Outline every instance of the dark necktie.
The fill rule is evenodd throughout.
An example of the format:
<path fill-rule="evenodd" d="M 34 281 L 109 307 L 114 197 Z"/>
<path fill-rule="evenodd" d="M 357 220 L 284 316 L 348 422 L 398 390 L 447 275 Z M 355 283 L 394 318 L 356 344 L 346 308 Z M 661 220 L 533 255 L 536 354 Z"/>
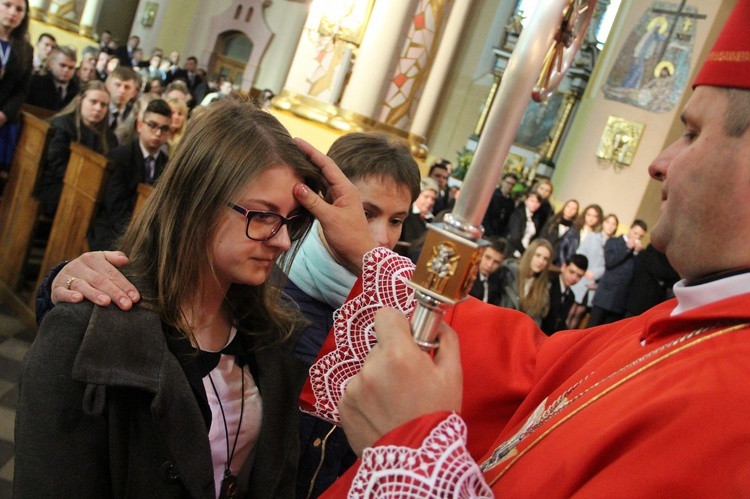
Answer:
<path fill-rule="evenodd" d="M 145 170 L 145 181 L 149 184 L 153 184 L 154 180 L 155 166 L 155 156 L 150 155 L 145 158 L 144 162 Z"/>
<path fill-rule="evenodd" d="M 118 124 L 119 110 L 114 110 L 112 113 L 112 122 L 110 126 L 110 129 L 114 130 L 117 128 Z"/>
<path fill-rule="evenodd" d="M 65 89 L 63 86 L 59 86 L 57 87 L 58 91 L 58 97 L 60 102 L 64 102 L 65 96 Z"/>

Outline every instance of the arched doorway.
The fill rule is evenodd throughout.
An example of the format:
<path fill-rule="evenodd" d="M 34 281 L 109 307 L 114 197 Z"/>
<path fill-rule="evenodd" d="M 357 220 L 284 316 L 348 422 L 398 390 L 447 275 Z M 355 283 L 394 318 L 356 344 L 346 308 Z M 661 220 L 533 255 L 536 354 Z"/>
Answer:
<path fill-rule="evenodd" d="M 212 53 L 209 68 L 209 76 L 217 77 L 222 76 L 226 77 L 236 85 L 241 86 L 242 84 L 243 76 L 253 48 L 253 43 L 244 33 L 237 31 L 227 31 L 218 35 L 214 49 Z"/>

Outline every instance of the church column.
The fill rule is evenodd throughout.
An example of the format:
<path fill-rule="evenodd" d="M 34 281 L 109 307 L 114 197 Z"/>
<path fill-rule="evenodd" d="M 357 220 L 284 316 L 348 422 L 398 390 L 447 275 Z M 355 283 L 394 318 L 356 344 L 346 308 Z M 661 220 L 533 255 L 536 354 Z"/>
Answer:
<path fill-rule="evenodd" d="M 380 106 L 385 87 L 389 83 L 388 79 L 393 69 L 394 54 L 397 54 L 403 39 L 404 28 L 411 19 L 418 0 L 378 0 L 375 4 L 361 45 L 359 49 L 349 82 L 341 100 L 340 107 L 368 118 L 374 118 Z"/>
<path fill-rule="evenodd" d="M 439 105 L 438 101 L 444 84 L 453 66 L 453 56 L 462 35 L 462 30 L 471 6 L 471 0 L 455 0 L 431 69 L 415 111 L 410 128 L 410 135 L 426 138 L 435 111 Z"/>
<path fill-rule="evenodd" d="M 271 29 L 275 33 L 274 38 L 261 62 L 257 79 L 255 83 L 256 88 L 263 89 L 271 89 L 275 94 L 279 94 L 284 85 L 286 78 L 289 73 L 298 43 L 302 35 L 308 11 L 304 3 L 287 2 L 283 5 L 277 1 L 265 10 L 266 21 Z"/>
<path fill-rule="evenodd" d="M 95 25 L 100 13 L 102 4 L 102 0 L 86 0 L 85 6 L 83 10 L 79 24 L 79 33 L 84 36 L 93 37 Z"/>

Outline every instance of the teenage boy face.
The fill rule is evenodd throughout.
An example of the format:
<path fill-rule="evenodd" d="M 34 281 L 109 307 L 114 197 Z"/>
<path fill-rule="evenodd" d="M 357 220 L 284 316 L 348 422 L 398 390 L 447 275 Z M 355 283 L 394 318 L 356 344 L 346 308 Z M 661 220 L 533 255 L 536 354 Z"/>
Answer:
<path fill-rule="evenodd" d="M 358 188 L 367 219 L 370 232 L 373 237 L 381 246 L 393 249 L 400 238 L 403 221 L 408 214 L 411 202 L 411 196 L 407 187 L 396 183 L 392 179 L 375 176 L 370 176 L 352 182 Z"/>
<path fill-rule="evenodd" d="M 136 85 L 134 80 L 124 80 L 114 77 L 110 77 L 106 83 L 106 87 L 112 98 L 112 101 L 116 107 L 120 108 L 133 98 L 134 98 L 137 92 Z"/>

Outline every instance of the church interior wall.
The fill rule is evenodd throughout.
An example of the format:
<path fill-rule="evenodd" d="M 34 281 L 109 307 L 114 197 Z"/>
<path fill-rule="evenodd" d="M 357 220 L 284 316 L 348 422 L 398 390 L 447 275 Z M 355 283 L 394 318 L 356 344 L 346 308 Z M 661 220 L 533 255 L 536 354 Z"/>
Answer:
<path fill-rule="evenodd" d="M 698 21 L 690 67 L 690 76 L 681 100 L 671 111 L 660 113 L 652 112 L 619 102 L 605 99 L 601 87 L 607 76 L 601 78 L 601 73 L 608 74 L 631 29 L 638 21 L 650 2 L 629 2 L 629 9 L 620 13 L 625 17 L 621 36 L 617 37 L 594 77 L 582 100 L 559 158 L 553 180 L 555 187 L 555 197 L 559 202 L 574 197 L 584 206 L 590 203 L 600 203 L 606 212 L 616 212 L 622 224 L 629 224 L 635 218 L 642 218 L 653 224 L 659 216 L 660 196 L 660 187 L 653 185 L 648 174 L 648 168 L 652 160 L 681 133 L 680 111 L 691 94 L 690 84 L 693 80 L 699 65 L 712 45 L 718 32 L 714 27 L 723 25 L 726 15 L 716 15 L 719 11 L 728 13 L 736 0 L 730 0 L 720 3 L 709 0 L 696 0 L 690 3 L 708 18 Z M 616 169 L 610 164 L 606 166 L 595 156 L 608 116 L 615 116 L 646 124 L 640 143 L 630 165 Z"/>
<path fill-rule="evenodd" d="M 172 27 L 163 28 L 167 16 L 170 3 L 175 3 L 175 0 L 167 0 L 147 1 L 141 0 L 138 4 L 132 24 L 130 34 L 139 36 L 140 40 L 140 45 L 144 50 L 144 58 L 148 58 L 151 50 L 156 47 L 160 47 L 168 52 L 172 50 L 180 50 L 177 48 L 166 48 L 158 43 L 163 33 L 171 31 Z M 148 26 L 143 26 L 142 19 L 147 8 L 151 8 L 155 3 L 156 7 L 156 15 L 152 25 Z M 123 41 L 127 39 L 127 35 L 123 38 L 119 38 Z M 183 19 L 189 19 L 188 16 Z"/>

